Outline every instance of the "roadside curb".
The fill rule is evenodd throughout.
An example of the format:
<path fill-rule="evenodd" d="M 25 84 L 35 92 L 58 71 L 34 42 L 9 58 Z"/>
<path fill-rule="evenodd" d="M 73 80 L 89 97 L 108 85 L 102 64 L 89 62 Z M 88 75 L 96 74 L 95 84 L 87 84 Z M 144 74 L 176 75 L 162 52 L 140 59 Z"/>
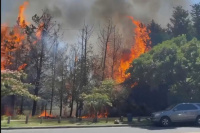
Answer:
<path fill-rule="evenodd" d="M 91 126 L 79 125 L 81 126 L 51 126 L 37 127 L 12 127 L 14 128 L 10 127 L 6 128 L 1 128 L 1 130 L 8 130 L 23 129 L 42 129 L 57 128 L 91 128 L 106 127 L 139 127 L 150 126 L 148 125 L 140 125 L 128 124 L 125 124 L 121 125 L 105 125 Z"/>

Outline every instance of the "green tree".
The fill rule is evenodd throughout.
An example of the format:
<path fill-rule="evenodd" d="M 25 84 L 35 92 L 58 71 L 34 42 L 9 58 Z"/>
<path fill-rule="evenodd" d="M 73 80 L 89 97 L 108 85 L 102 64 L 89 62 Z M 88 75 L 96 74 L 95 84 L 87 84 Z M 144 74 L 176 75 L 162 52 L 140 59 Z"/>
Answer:
<path fill-rule="evenodd" d="M 160 25 L 158 24 L 153 20 L 152 19 L 151 23 L 146 27 L 151 31 L 149 35 L 151 39 L 151 45 L 154 46 L 162 42 L 163 41 L 164 41 L 170 38 L 166 31 L 164 30 L 166 29 L 162 29 Z"/>
<path fill-rule="evenodd" d="M 31 85 L 27 83 L 23 83 L 22 81 L 25 77 L 26 79 L 26 74 L 22 72 L 16 71 L 5 70 L 1 70 L 1 97 L 2 97 L 10 95 L 14 95 L 25 96 L 30 98 L 36 100 L 39 98 L 31 94 L 30 93 L 28 90 L 29 87 L 31 87 Z"/>
<path fill-rule="evenodd" d="M 195 34 L 196 32 L 195 36 L 199 39 L 200 39 L 200 3 L 192 5 L 191 16 L 192 16 L 193 26 L 195 30 Z"/>
<path fill-rule="evenodd" d="M 189 35 L 190 27 L 189 29 L 190 25 L 189 15 L 188 11 L 185 10 L 181 7 L 183 6 L 177 6 L 176 8 L 175 6 L 173 13 L 172 18 L 170 18 L 171 24 L 169 25 L 170 27 L 170 29 L 174 37 L 177 37 L 179 35 L 185 34 Z"/>
<path fill-rule="evenodd" d="M 131 75 L 131 78 L 126 81 L 132 84 L 136 82 L 143 82 L 150 86 L 153 89 L 157 88 L 160 89 L 164 88 L 169 89 L 170 94 L 177 94 L 176 96 L 178 97 L 176 101 L 195 101 L 199 100 L 199 94 L 200 88 L 199 84 L 200 80 L 200 61 L 200 43 L 195 37 L 192 41 L 187 41 L 186 36 L 184 35 L 164 42 L 158 45 L 153 48 L 148 52 L 142 55 L 137 59 L 133 61 L 132 66 L 128 71 Z M 182 94 L 188 95 L 182 99 Z"/>
<path fill-rule="evenodd" d="M 84 100 L 84 104 L 86 108 L 87 106 L 89 110 L 90 108 L 90 114 L 93 114 L 95 123 L 97 121 L 97 117 L 98 113 L 102 112 L 102 110 L 105 110 L 107 106 L 112 106 L 112 102 L 114 99 L 114 90 L 115 82 L 112 80 L 104 80 L 98 88 L 96 87 L 93 88 L 89 94 L 82 93 L 82 99 Z"/>

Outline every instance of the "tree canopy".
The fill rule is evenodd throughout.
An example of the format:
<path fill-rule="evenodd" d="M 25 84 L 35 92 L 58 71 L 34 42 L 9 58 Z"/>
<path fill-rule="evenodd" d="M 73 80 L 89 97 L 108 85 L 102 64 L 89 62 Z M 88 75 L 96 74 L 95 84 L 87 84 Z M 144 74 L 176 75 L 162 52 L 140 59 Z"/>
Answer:
<path fill-rule="evenodd" d="M 133 61 L 132 66 L 128 71 L 131 76 L 128 82 L 132 83 L 139 82 L 143 82 L 149 85 L 152 89 L 159 88 L 160 85 L 166 85 L 170 91 L 171 94 L 179 94 L 180 101 L 189 100 L 193 99 L 194 100 L 199 100 L 200 89 L 200 42 L 195 38 L 190 41 L 187 41 L 186 36 L 187 35 L 183 35 L 166 41 L 154 47 L 148 52 L 142 55 L 137 59 Z"/>
<path fill-rule="evenodd" d="M 23 83 L 22 80 L 23 79 L 26 77 L 26 74 L 22 72 L 17 71 L 5 70 L 1 70 L 1 97 L 10 95 L 14 95 L 25 96 L 30 98 L 36 100 L 39 98 L 31 94 L 30 93 L 28 90 L 29 87 L 31 87 L 31 85 L 27 83 Z"/>

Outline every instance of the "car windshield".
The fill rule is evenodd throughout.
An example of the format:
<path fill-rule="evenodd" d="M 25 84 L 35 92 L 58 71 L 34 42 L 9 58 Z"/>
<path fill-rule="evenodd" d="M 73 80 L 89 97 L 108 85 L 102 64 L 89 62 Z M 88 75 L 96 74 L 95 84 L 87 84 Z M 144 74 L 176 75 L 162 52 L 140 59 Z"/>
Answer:
<path fill-rule="evenodd" d="M 176 106 L 176 104 L 175 104 L 173 105 L 172 105 L 165 109 L 166 110 L 170 110 Z"/>

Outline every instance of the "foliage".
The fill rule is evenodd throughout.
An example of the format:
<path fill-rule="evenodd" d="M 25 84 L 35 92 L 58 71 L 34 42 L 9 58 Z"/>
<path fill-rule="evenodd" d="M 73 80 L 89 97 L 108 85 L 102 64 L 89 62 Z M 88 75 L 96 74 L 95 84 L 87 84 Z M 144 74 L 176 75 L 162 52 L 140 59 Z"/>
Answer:
<path fill-rule="evenodd" d="M 175 6 L 172 16 L 172 18 L 170 18 L 171 23 L 170 28 L 171 31 L 174 37 L 177 37 L 178 35 L 187 34 L 188 36 L 189 32 L 190 22 L 189 15 L 188 11 L 185 10 L 181 7 L 183 6 L 177 6 L 176 8 Z"/>
<path fill-rule="evenodd" d="M 200 92 L 199 88 L 200 88 L 200 50 L 200 42 L 195 37 L 192 41 L 187 41 L 186 37 L 187 36 L 183 35 L 178 37 L 171 40 L 166 41 L 158 45 L 153 48 L 149 52 L 144 54 L 137 59 L 133 61 L 132 66 L 128 71 L 131 75 L 131 78 L 127 81 L 131 83 L 138 82 L 144 82 L 149 85 L 152 89 L 155 88 L 159 88 L 160 85 L 166 85 L 169 89 L 172 94 L 178 94 L 179 98 L 179 101 L 189 100 L 193 99 L 198 101 Z"/>
<path fill-rule="evenodd" d="M 85 102 L 84 104 L 91 109 L 95 112 L 95 114 L 100 111 L 101 111 L 101 109 L 106 107 L 107 106 L 112 106 L 112 103 L 111 102 L 113 97 L 112 96 L 113 93 L 112 93 L 114 89 L 115 82 L 112 80 L 104 80 L 98 88 L 96 87 L 93 88 L 89 94 L 82 93 L 82 97 Z"/>
<path fill-rule="evenodd" d="M 196 35 L 195 35 L 199 40 L 200 38 L 200 3 L 192 5 L 192 8 L 191 13 L 193 24 L 194 22 L 193 26 L 195 29 Z"/>
<path fill-rule="evenodd" d="M 1 97 L 11 95 L 13 95 L 26 96 L 32 99 L 37 99 L 39 98 L 29 93 L 28 88 L 32 86 L 31 85 L 26 83 L 23 83 L 22 81 L 26 76 L 26 74 L 22 72 L 17 71 L 5 70 L 1 70 Z"/>
<path fill-rule="evenodd" d="M 151 31 L 149 35 L 151 39 L 151 45 L 154 46 L 162 42 L 163 41 L 164 41 L 170 38 L 170 37 L 165 30 L 166 29 L 164 29 L 158 24 L 153 20 L 152 19 L 151 23 L 146 27 Z"/>

